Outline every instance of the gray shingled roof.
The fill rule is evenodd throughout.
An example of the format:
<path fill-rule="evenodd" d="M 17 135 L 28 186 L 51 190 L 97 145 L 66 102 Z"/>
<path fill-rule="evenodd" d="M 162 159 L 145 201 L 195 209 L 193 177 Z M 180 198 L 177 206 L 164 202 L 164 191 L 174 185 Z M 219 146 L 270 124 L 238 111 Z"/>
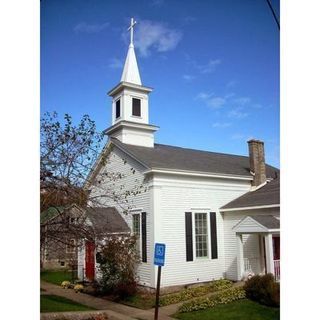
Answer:
<path fill-rule="evenodd" d="M 146 147 L 124 144 L 115 138 L 111 138 L 112 142 L 139 160 L 148 168 L 152 169 L 152 168 L 176 170 L 181 170 L 199 172 L 204 172 L 218 174 L 246 176 L 251 177 L 249 166 L 249 157 L 243 156 L 196 150 L 160 144 L 154 144 L 154 148 Z M 279 169 L 278 169 L 268 165 L 266 167 L 268 178 L 274 178 L 279 175 Z"/>
<path fill-rule="evenodd" d="M 86 212 L 88 217 L 92 224 L 96 235 L 99 235 L 111 233 L 125 233 L 130 232 L 128 225 L 119 213 L 114 207 L 96 207 L 92 208 L 86 208 Z"/>
<path fill-rule="evenodd" d="M 256 216 L 250 216 L 251 218 L 255 220 L 262 225 L 268 229 L 280 229 L 280 220 L 275 217 L 276 216 L 268 215 L 262 215 L 258 216 L 258 215 Z"/>
<path fill-rule="evenodd" d="M 264 186 L 254 191 L 245 194 L 223 206 L 220 210 L 227 209 L 237 208 L 250 207 L 268 205 L 275 205 L 280 204 L 280 177 L 273 180 L 268 183 Z"/>
<path fill-rule="evenodd" d="M 75 205 L 69 205 L 71 206 L 54 208 L 52 207 L 41 213 L 41 224 L 43 224 L 49 220 L 57 217 L 62 214 L 64 210 L 68 210 L 76 206 L 80 210 L 79 213 L 81 215 L 84 209 L 86 215 L 92 224 L 92 228 L 97 236 L 104 235 L 110 233 L 125 233 L 130 232 L 128 225 L 118 211 L 113 207 L 92 207 L 82 208 Z"/>

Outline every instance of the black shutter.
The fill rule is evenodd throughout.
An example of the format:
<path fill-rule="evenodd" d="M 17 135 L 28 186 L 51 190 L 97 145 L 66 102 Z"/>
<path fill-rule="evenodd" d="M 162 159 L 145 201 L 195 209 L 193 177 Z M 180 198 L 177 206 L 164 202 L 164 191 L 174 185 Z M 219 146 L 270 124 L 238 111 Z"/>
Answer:
<path fill-rule="evenodd" d="M 186 243 L 186 261 L 193 261 L 193 249 L 192 230 L 192 216 L 191 212 L 186 212 L 185 215 L 185 225 Z"/>
<path fill-rule="evenodd" d="M 216 259 L 218 258 L 217 245 L 217 234 L 216 217 L 216 213 L 214 212 L 210 212 L 210 220 L 211 238 L 211 257 L 212 259 Z"/>
<path fill-rule="evenodd" d="M 147 262 L 147 235 L 146 218 L 146 212 L 142 212 L 141 214 L 142 220 L 141 218 L 141 222 L 142 240 L 142 262 Z"/>

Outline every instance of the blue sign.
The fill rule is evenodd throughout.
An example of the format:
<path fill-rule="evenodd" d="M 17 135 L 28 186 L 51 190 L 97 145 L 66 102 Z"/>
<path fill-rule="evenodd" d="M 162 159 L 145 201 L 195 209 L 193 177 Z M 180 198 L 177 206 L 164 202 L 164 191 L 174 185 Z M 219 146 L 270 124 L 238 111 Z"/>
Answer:
<path fill-rule="evenodd" d="M 164 266 L 165 260 L 165 244 L 157 243 L 155 244 L 154 259 L 154 265 L 163 266 Z"/>

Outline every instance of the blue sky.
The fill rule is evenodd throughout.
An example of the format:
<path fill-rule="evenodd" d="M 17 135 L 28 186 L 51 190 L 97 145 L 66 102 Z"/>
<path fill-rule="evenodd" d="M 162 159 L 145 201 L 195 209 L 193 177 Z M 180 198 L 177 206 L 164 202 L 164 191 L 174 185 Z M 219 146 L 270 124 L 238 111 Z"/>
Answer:
<path fill-rule="evenodd" d="M 138 21 L 135 33 L 135 46 L 142 83 L 155 89 L 150 96 L 150 123 L 160 126 L 155 142 L 211 151 L 247 155 L 247 140 L 252 137 L 265 141 L 266 157 L 267 162 L 279 168 L 279 31 L 265 0 L 186 0 L 123 1 L 75 0 L 41 0 L 41 112 L 56 111 L 60 114 L 70 113 L 77 122 L 83 114 L 89 114 L 101 131 L 111 125 L 111 100 L 106 93 L 119 82 L 129 42 L 126 30 L 132 16 Z M 279 14 L 279 0 L 271 0 L 275 10 Z"/>

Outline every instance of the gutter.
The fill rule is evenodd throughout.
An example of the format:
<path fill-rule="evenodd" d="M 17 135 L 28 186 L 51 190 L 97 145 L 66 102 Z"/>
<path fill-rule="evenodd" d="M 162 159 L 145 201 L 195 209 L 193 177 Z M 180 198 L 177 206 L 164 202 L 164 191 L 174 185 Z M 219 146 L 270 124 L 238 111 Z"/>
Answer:
<path fill-rule="evenodd" d="M 191 171 L 183 170 L 166 169 L 160 168 L 153 168 L 148 170 L 147 170 L 143 173 L 145 174 L 158 173 L 171 174 L 175 175 L 192 176 L 208 177 L 215 178 L 230 179 L 237 180 L 241 180 L 252 181 L 253 179 L 252 177 L 246 176 L 242 176 L 223 174 L 214 173 L 206 172 Z"/>
<path fill-rule="evenodd" d="M 280 207 L 280 204 L 271 204 L 273 205 L 269 205 L 251 206 L 247 207 L 229 208 L 225 208 L 227 209 L 219 208 L 220 212 L 226 212 L 241 211 L 246 210 L 263 209 L 272 208 L 276 208 Z"/>

